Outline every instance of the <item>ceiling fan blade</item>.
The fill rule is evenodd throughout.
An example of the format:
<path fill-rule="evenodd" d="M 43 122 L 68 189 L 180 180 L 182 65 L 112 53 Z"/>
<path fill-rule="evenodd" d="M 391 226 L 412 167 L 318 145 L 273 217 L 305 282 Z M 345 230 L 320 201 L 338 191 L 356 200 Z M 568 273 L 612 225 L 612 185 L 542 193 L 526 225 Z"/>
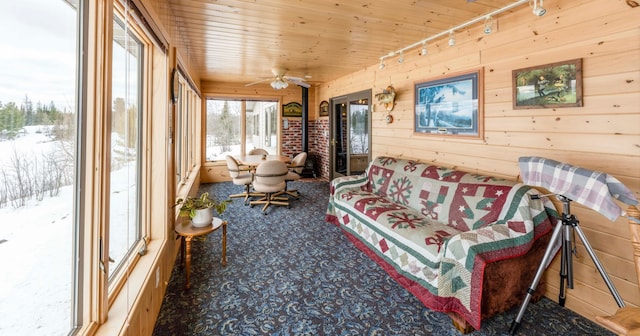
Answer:
<path fill-rule="evenodd" d="M 268 79 L 262 79 L 245 85 L 245 86 L 249 86 L 264 82 L 270 81 L 273 79 L 269 78 L 266 78 Z"/>
<path fill-rule="evenodd" d="M 291 82 L 295 84 L 306 88 L 310 88 L 311 85 L 308 83 L 301 81 L 295 81 L 291 80 Z"/>
<path fill-rule="evenodd" d="M 309 88 L 311 85 L 304 80 L 303 78 L 290 76 L 283 76 L 283 78 L 297 85 L 307 88 Z"/>

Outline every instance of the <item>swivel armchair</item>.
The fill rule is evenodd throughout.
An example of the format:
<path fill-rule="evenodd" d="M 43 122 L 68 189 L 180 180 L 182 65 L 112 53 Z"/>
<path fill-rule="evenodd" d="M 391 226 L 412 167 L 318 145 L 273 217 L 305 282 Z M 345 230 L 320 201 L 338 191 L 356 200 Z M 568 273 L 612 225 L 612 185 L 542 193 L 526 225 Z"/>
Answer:
<path fill-rule="evenodd" d="M 262 211 L 265 216 L 267 208 L 271 205 L 289 206 L 288 199 L 285 197 L 279 197 L 275 194 L 285 189 L 286 185 L 285 178 L 288 172 L 286 164 L 278 160 L 269 160 L 261 163 L 257 166 L 254 177 L 253 187 L 255 191 L 264 193 L 264 197 L 258 200 L 250 201 L 250 206 L 258 204 L 264 204 Z"/>
<path fill-rule="evenodd" d="M 240 185 L 245 187 L 245 191 L 242 193 L 230 195 L 229 197 L 232 198 L 244 197 L 244 204 L 247 205 L 250 197 L 259 196 L 264 196 L 260 193 L 251 193 L 251 187 L 253 180 L 253 175 L 250 171 L 250 168 L 246 166 L 241 166 L 233 156 L 227 155 L 226 158 L 227 165 L 230 177 L 235 185 Z"/>
<path fill-rule="evenodd" d="M 286 194 L 297 199 L 299 198 L 299 194 L 298 190 L 288 190 L 288 182 L 299 180 L 301 178 L 301 174 L 304 168 L 307 157 L 307 152 L 301 152 L 294 157 L 292 161 L 288 166 L 289 171 L 285 177 L 285 190 L 281 192 L 277 195 Z"/>
<path fill-rule="evenodd" d="M 269 155 L 268 151 L 262 148 L 253 148 L 246 154 L 249 155 Z"/>

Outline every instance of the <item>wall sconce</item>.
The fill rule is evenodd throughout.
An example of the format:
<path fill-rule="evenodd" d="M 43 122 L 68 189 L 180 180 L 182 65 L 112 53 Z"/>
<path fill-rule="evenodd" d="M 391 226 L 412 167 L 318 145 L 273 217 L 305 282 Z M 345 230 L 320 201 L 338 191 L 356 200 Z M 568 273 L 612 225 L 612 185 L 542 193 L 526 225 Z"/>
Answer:
<path fill-rule="evenodd" d="M 449 37 L 448 44 L 449 46 L 453 46 L 455 45 L 455 41 L 454 32 L 452 31 L 449 32 Z"/>

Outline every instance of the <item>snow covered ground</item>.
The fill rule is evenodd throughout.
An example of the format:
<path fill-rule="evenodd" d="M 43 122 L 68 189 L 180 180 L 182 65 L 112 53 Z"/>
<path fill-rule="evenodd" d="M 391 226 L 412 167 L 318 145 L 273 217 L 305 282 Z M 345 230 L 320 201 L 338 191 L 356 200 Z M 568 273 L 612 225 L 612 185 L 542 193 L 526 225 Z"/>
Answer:
<path fill-rule="evenodd" d="M 24 207 L 14 208 L 10 204 L 0 209 L 0 335 L 66 335 L 71 327 L 71 304 L 73 295 L 74 213 L 73 203 L 74 190 L 72 185 L 62 187 L 59 194 L 54 197 L 45 196 L 42 201 L 30 199 Z M 126 254 L 130 245 L 136 241 L 135 219 L 136 179 L 135 164 L 127 164 L 127 158 L 120 157 L 122 165 L 110 175 L 111 189 L 111 217 L 109 255 L 118 263 Z M 58 153 L 60 142 L 51 140 L 38 126 L 30 126 L 22 136 L 10 141 L 0 141 L 0 172 L 13 172 L 12 159 L 15 153 L 26 154 L 25 158 L 33 158 L 49 152 Z M 131 153 L 115 144 L 117 153 Z M 110 273 L 115 264 L 110 262 Z"/>
<path fill-rule="evenodd" d="M 72 205 L 73 191 L 72 186 L 62 188 L 58 196 L 45 199 L 41 201 L 30 200 L 26 207 L 16 208 L 9 206 L 0 209 L 0 335 L 64 335 L 70 329 L 72 265 L 72 230 L 73 210 Z M 11 156 L 14 150 L 34 154 L 39 152 L 52 150 L 54 144 L 44 135 L 35 132 L 38 127 L 29 127 L 26 134 L 13 141 L 0 141 L 0 168 L 10 164 Z"/>

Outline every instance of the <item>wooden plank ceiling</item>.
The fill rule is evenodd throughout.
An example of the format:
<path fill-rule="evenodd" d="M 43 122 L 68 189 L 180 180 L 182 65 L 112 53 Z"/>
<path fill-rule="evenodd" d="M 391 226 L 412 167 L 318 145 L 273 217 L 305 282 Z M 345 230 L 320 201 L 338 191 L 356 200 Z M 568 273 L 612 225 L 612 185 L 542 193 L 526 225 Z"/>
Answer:
<path fill-rule="evenodd" d="M 185 56 L 189 58 L 202 80 L 222 82 L 249 83 L 272 75 L 272 69 L 278 67 L 288 69 L 287 76 L 308 77 L 311 84 L 326 82 L 379 63 L 380 57 L 419 41 L 485 15 L 515 2 L 510 0 L 288 0 L 167 0 L 169 18 L 187 50 Z"/>

